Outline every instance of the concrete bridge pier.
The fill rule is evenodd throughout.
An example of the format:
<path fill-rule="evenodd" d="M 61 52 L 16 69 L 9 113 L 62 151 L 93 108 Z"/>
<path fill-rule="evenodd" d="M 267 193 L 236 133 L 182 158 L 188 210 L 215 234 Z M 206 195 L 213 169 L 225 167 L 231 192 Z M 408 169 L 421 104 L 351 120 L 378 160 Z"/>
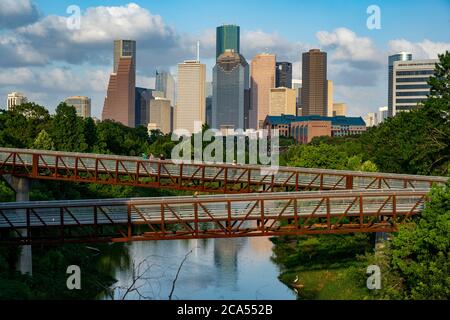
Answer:
<path fill-rule="evenodd" d="M 16 201 L 19 202 L 25 201 L 29 201 L 30 182 L 28 178 L 17 177 L 10 175 L 4 175 L 4 178 L 15 192 L 16 194 Z M 17 264 L 15 268 L 23 274 L 32 274 L 32 245 L 25 245 L 21 246 L 21 250 Z M 22 229 L 18 231 L 24 236 L 28 235 L 26 229 Z M 17 215 L 25 215 L 24 210 L 17 210 Z"/>

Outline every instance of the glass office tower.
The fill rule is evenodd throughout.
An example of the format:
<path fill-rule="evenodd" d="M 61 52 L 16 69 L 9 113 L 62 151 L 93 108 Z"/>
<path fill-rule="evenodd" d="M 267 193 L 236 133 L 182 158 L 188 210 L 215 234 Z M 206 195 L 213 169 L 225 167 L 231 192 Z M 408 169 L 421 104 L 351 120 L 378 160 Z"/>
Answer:
<path fill-rule="evenodd" d="M 394 115 L 393 102 L 394 98 L 393 97 L 393 85 L 394 79 L 393 74 L 394 62 L 399 61 L 408 61 L 412 60 L 412 54 L 407 52 L 400 52 L 400 53 L 393 55 L 389 56 L 388 61 L 389 65 L 388 84 L 388 114 L 390 118 Z"/>
<path fill-rule="evenodd" d="M 240 27 L 236 25 L 224 25 L 217 27 L 216 36 L 216 59 L 227 50 L 231 49 L 236 53 L 240 53 Z"/>

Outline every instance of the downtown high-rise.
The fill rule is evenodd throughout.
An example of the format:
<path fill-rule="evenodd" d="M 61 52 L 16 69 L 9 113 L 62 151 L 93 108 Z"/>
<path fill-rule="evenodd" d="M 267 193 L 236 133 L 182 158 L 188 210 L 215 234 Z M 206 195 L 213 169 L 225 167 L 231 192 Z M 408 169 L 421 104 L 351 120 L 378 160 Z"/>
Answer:
<path fill-rule="evenodd" d="M 135 127 L 135 92 L 136 70 L 136 41 L 132 40 L 114 40 L 114 59 L 113 72 L 110 76 L 106 97 L 104 103 L 102 114 L 102 120 L 108 119 L 116 121 L 130 127 Z"/>
<path fill-rule="evenodd" d="M 328 112 L 328 92 L 327 69 L 327 53 L 323 52 L 318 49 L 313 49 L 308 52 L 303 53 L 302 58 L 302 83 L 301 104 L 303 115 L 314 115 L 327 116 Z"/>
<path fill-rule="evenodd" d="M 220 55 L 213 70 L 213 88 L 212 111 L 212 128 L 219 129 L 223 128 L 244 129 L 248 129 L 249 95 L 249 67 L 247 61 L 243 56 L 231 49 L 227 49 L 224 53 Z"/>
<path fill-rule="evenodd" d="M 189 131 L 191 134 L 202 129 L 194 126 L 196 121 L 202 125 L 205 123 L 206 109 L 205 87 L 206 75 L 206 65 L 197 60 L 188 60 L 178 64 L 177 95 L 177 101 L 174 113 L 174 129 L 185 130 Z"/>
<path fill-rule="evenodd" d="M 292 63 L 288 62 L 277 62 L 276 65 L 276 87 L 279 88 L 279 87 L 292 88 Z"/>
<path fill-rule="evenodd" d="M 172 107 L 173 106 L 174 106 L 176 102 L 176 93 L 175 95 L 176 88 L 176 84 L 174 78 L 169 72 L 164 71 L 160 71 L 156 70 L 155 90 L 160 91 L 164 93 L 164 98 L 169 99 Z"/>
<path fill-rule="evenodd" d="M 225 24 L 216 28 L 216 59 L 227 50 L 232 50 L 237 53 L 240 53 L 240 27 L 236 25 L 225 25 Z"/>
<path fill-rule="evenodd" d="M 250 79 L 251 85 L 251 103 L 249 115 L 249 128 L 256 129 L 263 128 L 265 118 L 269 114 L 270 96 L 270 90 L 275 87 L 276 73 L 276 57 L 274 54 L 264 53 L 256 55 L 252 60 L 251 65 L 251 75 Z"/>
<path fill-rule="evenodd" d="M 388 116 L 391 117 L 394 115 L 393 106 L 394 97 L 393 93 L 394 89 L 394 83 L 393 85 L 394 79 L 394 63 L 397 61 L 408 61 L 412 60 L 412 54 L 407 52 L 401 52 L 396 54 L 395 54 L 388 57 Z"/>
<path fill-rule="evenodd" d="M 418 108 L 423 101 L 426 100 L 430 92 L 430 86 L 428 83 L 429 78 L 435 74 L 435 66 L 439 61 L 436 59 L 424 59 L 422 60 L 398 61 L 393 62 L 392 75 L 392 96 L 390 114 L 392 117 L 401 112 L 408 112 Z"/>

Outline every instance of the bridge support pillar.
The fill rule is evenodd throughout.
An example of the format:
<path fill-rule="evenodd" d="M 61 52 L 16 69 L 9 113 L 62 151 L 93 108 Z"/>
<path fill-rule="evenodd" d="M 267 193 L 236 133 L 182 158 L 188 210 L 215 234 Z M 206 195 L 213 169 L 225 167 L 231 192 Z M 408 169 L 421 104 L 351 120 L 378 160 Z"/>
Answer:
<path fill-rule="evenodd" d="M 10 175 L 4 175 L 5 179 L 15 192 L 16 194 L 16 202 L 29 201 L 29 195 L 30 183 L 29 178 L 17 177 Z M 16 269 L 23 274 L 32 274 L 32 245 L 25 245 L 21 247 L 19 259 L 16 265 Z M 26 229 L 22 229 L 18 231 L 24 236 L 28 235 Z M 23 210 L 18 210 L 17 215 L 24 214 Z"/>

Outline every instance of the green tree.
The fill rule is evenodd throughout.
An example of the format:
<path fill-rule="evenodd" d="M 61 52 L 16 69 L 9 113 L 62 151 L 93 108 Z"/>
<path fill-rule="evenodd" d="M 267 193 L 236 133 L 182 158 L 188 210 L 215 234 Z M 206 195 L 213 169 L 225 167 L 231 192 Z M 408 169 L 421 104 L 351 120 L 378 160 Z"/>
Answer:
<path fill-rule="evenodd" d="M 32 103 L 28 103 L 13 107 L 12 110 L 0 112 L 0 145 L 6 147 L 27 148 L 31 148 L 37 135 L 43 130 L 48 130 L 50 125 L 50 115 L 45 107 Z"/>
<path fill-rule="evenodd" d="M 425 206 L 425 208 L 417 224 L 411 223 L 401 227 L 397 236 L 394 237 L 392 244 L 392 262 L 394 269 L 398 270 L 404 281 L 405 298 L 412 299 L 450 299 L 450 293 L 450 180 L 447 185 L 433 188 L 430 194 L 431 199 Z"/>
<path fill-rule="evenodd" d="M 94 121 L 91 117 L 88 117 L 83 120 L 84 131 L 85 141 L 87 145 L 88 151 L 92 151 L 93 148 L 97 140 L 97 132 L 96 125 Z"/>
<path fill-rule="evenodd" d="M 54 143 L 51 137 L 47 132 L 47 131 L 43 129 L 36 138 L 32 146 L 33 149 L 48 150 L 55 150 Z"/>
<path fill-rule="evenodd" d="M 83 120 L 77 116 L 75 108 L 64 103 L 60 103 L 57 107 L 56 114 L 52 120 L 51 135 L 55 144 L 56 149 L 61 151 L 80 152 L 86 151 L 87 147 L 83 131 L 84 131 Z"/>
<path fill-rule="evenodd" d="M 348 156 L 346 152 L 342 150 L 337 146 L 322 143 L 318 145 L 299 145 L 289 148 L 282 163 L 291 166 L 311 168 L 341 169 L 342 170 L 347 168 Z"/>

